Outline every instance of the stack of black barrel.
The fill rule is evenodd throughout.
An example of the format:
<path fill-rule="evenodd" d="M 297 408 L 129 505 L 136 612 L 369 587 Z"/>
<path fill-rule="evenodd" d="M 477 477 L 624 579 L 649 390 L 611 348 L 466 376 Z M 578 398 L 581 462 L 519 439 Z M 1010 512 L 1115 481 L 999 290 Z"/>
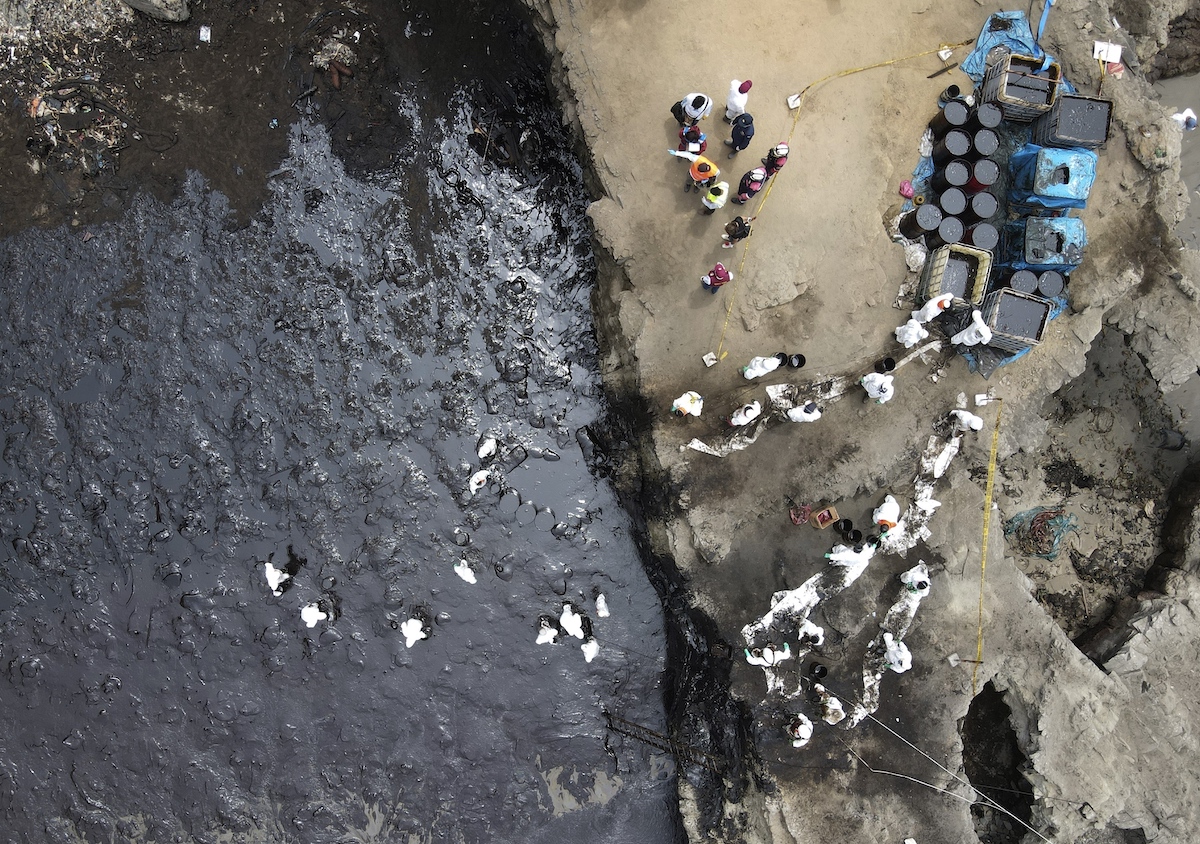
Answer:
<path fill-rule="evenodd" d="M 918 205 L 900 220 L 900 233 L 911 241 L 922 237 L 928 249 L 932 250 L 947 244 L 963 243 L 993 253 L 999 244 L 999 232 L 989 220 L 997 213 L 999 205 L 992 189 L 1000 175 L 1000 169 L 994 157 L 999 147 L 997 130 L 1003 118 L 1001 108 L 993 103 L 980 103 L 970 107 L 962 98 L 949 98 L 930 123 L 934 144 L 932 152 L 934 171 L 929 180 L 929 191 Z"/>

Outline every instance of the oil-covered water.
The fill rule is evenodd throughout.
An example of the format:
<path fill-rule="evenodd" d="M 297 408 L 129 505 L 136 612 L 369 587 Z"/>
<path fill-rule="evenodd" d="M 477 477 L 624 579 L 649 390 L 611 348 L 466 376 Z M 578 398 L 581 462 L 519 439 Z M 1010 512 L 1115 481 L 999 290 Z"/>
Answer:
<path fill-rule="evenodd" d="M 288 127 L 288 155 L 272 176 L 265 209 L 243 224 L 197 172 L 169 205 L 139 195 L 119 221 L 77 229 L 29 229 L 1 243 L 0 412 L 5 437 L 0 462 L 0 823 L 10 841 L 664 841 L 676 838 L 673 765 L 655 749 L 605 732 L 604 710 L 662 733 L 663 613 L 636 554 L 628 520 L 602 476 L 603 404 L 589 303 L 593 275 L 581 177 L 541 82 L 524 66 L 520 99 L 504 103 L 507 140 L 524 150 L 517 168 L 485 161 L 466 140 L 480 120 L 479 92 L 513 68 L 486 62 L 507 35 L 473 18 L 449 26 L 416 14 L 404 37 L 445 60 L 427 62 L 389 93 L 399 144 L 389 163 L 369 167 L 340 158 L 317 111 Z M 557 623 L 568 601 L 583 618 L 584 641 Z"/>

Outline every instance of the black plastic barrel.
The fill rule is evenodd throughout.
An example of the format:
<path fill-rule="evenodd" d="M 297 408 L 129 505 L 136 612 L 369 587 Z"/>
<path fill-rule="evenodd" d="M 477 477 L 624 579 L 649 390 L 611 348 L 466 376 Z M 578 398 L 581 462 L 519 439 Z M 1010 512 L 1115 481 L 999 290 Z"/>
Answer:
<path fill-rule="evenodd" d="M 962 160 L 952 160 L 946 164 L 945 168 L 935 171 L 930 178 L 930 184 L 934 190 L 941 192 L 949 188 L 962 188 L 968 183 L 971 177 L 971 168 L 969 162 Z"/>
<path fill-rule="evenodd" d="M 1007 281 L 1008 287 L 1016 291 L 1029 294 L 1033 294 L 1037 291 L 1038 279 L 1037 274 L 1029 270 L 1018 270 L 1011 275 Z"/>
<path fill-rule="evenodd" d="M 1037 287 L 1037 292 L 1042 296 L 1046 298 L 1054 298 L 1061 295 L 1065 287 L 1065 280 L 1063 275 L 1057 271 L 1053 270 L 1048 270 L 1041 273 L 1038 278 Z"/>
<path fill-rule="evenodd" d="M 976 248 L 994 252 L 999 244 L 999 233 L 995 226 L 986 222 L 980 222 L 967 228 L 962 241 Z"/>
<path fill-rule="evenodd" d="M 963 187 L 967 192 L 975 192 L 988 189 L 998 181 L 1000 172 L 999 165 L 993 160 L 989 158 L 982 158 L 971 163 L 969 179 Z"/>
<path fill-rule="evenodd" d="M 947 101 L 945 105 L 933 118 L 928 125 L 936 138 L 941 138 L 949 131 L 966 125 L 969 118 L 969 109 L 963 101 L 955 99 Z"/>
<path fill-rule="evenodd" d="M 804 367 L 806 363 L 806 359 L 804 355 L 796 353 L 791 355 L 788 362 L 789 367 L 796 369 Z"/>
<path fill-rule="evenodd" d="M 967 225 L 993 217 L 998 212 L 998 202 L 993 194 L 985 191 L 977 193 L 971 196 L 964 212 L 960 215 Z"/>
<path fill-rule="evenodd" d="M 936 229 L 942 220 L 941 211 L 934 205 L 927 203 L 915 208 L 902 217 L 898 227 L 901 234 L 909 240 L 916 240 L 927 232 Z"/>
<path fill-rule="evenodd" d="M 972 142 L 971 135 L 961 129 L 951 129 L 933 146 L 932 157 L 936 168 L 944 166 L 954 159 L 968 157 L 972 152 Z"/>
<path fill-rule="evenodd" d="M 856 545 L 863 541 L 863 532 L 858 529 L 854 529 L 847 532 L 845 538 L 851 545 Z"/>
<path fill-rule="evenodd" d="M 999 106 L 994 103 L 979 103 L 971 112 L 967 126 L 972 129 L 998 129 L 1003 119 L 1003 113 Z"/>
<path fill-rule="evenodd" d="M 967 196 L 960 188 L 949 188 L 936 197 L 935 203 L 942 212 L 943 217 L 954 216 L 960 216 L 967 209 Z"/>
<path fill-rule="evenodd" d="M 955 217 L 944 217 L 935 231 L 927 232 L 925 236 L 925 243 L 928 249 L 932 250 L 948 244 L 952 244 L 960 242 L 965 231 L 965 228 L 961 220 Z"/>
<path fill-rule="evenodd" d="M 894 371 L 896 364 L 895 358 L 885 357 L 875 362 L 874 367 L 875 372 L 882 374 L 885 374 Z"/>
<path fill-rule="evenodd" d="M 993 129 L 980 129 L 973 133 L 971 140 L 972 149 L 968 156 L 974 159 L 990 157 L 996 153 L 999 147 L 999 136 Z"/>

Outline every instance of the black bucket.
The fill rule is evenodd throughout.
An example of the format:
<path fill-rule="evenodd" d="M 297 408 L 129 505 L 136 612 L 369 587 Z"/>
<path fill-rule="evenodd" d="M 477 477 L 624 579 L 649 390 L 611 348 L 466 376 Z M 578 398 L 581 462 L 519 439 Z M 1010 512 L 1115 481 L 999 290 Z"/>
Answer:
<path fill-rule="evenodd" d="M 944 166 L 954 159 L 968 157 L 972 152 L 972 139 L 970 134 L 960 129 L 951 129 L 933 146 L 932 157 L 936 168 Z"/>
<path fill-rule="evenodd" d="M 926 233 L 936 229 L 942 220 L 941 211 L 934 205 L 926 203 L 915 208 L 902 217 L 898 227 L 901 234 L 909 240 L 916 240 Z"/>
<path fill-rule="evenodd" d="M 974 159 L 990 157 L 996 153 L 999 147 L 999 136 L 993 129 L 978 129 L 971 139 L 972 149 L 968 156 Z"/>
<path fill-rule="evenodd" d="M 808 675 L 812 678 L 818 680 L 822 679 L 828 675 L 828 669 L 824 664 L 817 662 L 813 662 L 808 669 Z"/>
<path fill-rule="evenodd" d="M 1045 298 L 1052 299 L 1060 295 L 1063 291 L 1065 287 L 1065 280 L 1063 275 L 1057 271 L 1053 270 L 1048 270 L 1041 273 L 1038 278 L 1037 287 L 1037 292 Z"/>
<path fill-rule="evenodd" d="M 1003 113 L 1000 107 L 993 102 L 979 103 L 972 111 L 967 126 L 972 129 L 998 129 L 1003 119 Z"/>
<path fill-rule="evenodd" d="M 1018 270 L 1011 275 L 1007 282 L 1008 287 L 1016 291 L 1029 294 L 1035 294 L 1038 284 L 1038 278 L 1037 274 L 1029 270 Z"/>
<path fill-rule="evenodd" d="M 943 217 L 961 216 L 967 207 L 967 196 L 960 188 L 949 188 L 936 197 L 936 204 L 942 212 Z"/>
<path fill-rule="evenodd" d="M 877 373 L 884 374 L 891 372 L 896 368 L 896 361 L 890 357 L 886 357 L 875 362 L 874 368 Z"/>
<path fill-rule="evenodd" d="M 969 118 L 969 109 L 963 101 L 957 99 L 948 101 L 945 105 L 933 118 L 928 125 L 936 138 L 940 138 L 952 129 L 965 126 Z"/>
<path fill-rule="evenodd" d="M 960 219 L 953 217 L 944 217 L 936 230 L 926 233 L 925 238 L 926 247 L 931 250 L 939 248 L 944 245 L 952 244 L 960 242 L 965 232 L 965 227 Z"/>
<path fill-rule="evenodd" d="M 806 359 L 804 355 L 800 354 L 792 354 L 789 358 L 788 363 L 789 367 L 795 369 L 802 368 L 806 363 Z"/>
<path fill-rule="evenodd" d="M 996 215 L 999 209 L 998 201 L 992 193 L 984 191 L 974 194 L 970 199 L 965 210 L 961 215 L 964 222 L 969 225 L 979 221 L 989 219 Z"/>
<path fill-rule="evenodd" d="M 969 183 L 971 176 L 971 168 L 969 162 L 959 159 L 948 162 L 945 168 L 934 172 L 930 179 L 930 186 L 938 192 L 942 192 L 949 188 L 962 188 Z"/>
<path fill-rule="evenodd" d="M 847 532 L 845 537 L 847 541 L 853 545 L 857 545 L 863 541 L 863 531 L 856 529 L 854 529 Z"/>
<path fill-rule="evenodd" d="M 986 222 L 980 222 L 967 228 L 963 236 L 963 242 L 967 244 L 993 253 L 999 245 L 999 233 L 995 226 Z"/>
<path fill-rule="evenodd" d="M 789 361 L 789 355 L 785 352 L 777 352 L 774 356 L 780 363 L 780 365 L 787 365 Z"/>
<path fill-rule="evenodd" d="M 844 534 L 853 529 L 853 524 L 852 520 L 845 518 L 841 518 L 835 522 L 832 526 L 839 534 Z"/>
<path fill-rule="evenodd" d="M 999 165 L 993 160 L 989 158 L 982 158 L 972 163 L 970 167 L 970 176 L 963 189 L 972 193 L 990 188 L 998 180 L 1000 172 Z"/>
<path fill-rule="evenodd" d="M 938 100 L 939 107 L 943 107 L 949 102 L 960 98 L 962 93 L 958 85 L 951 84 L 939 95 Z"/>

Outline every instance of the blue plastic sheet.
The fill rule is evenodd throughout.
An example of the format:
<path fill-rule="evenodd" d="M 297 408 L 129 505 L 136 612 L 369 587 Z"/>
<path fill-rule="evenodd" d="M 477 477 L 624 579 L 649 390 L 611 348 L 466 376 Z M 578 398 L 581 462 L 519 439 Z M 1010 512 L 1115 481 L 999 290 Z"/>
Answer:
<path fill-rule="evenodd" d="M 1072 217 L 1047 218 L 1043 217 L 1028 217 L 1010 222 L 1003 228 L 1002 251 L 1002 264 L 1013 269 L 1052 270 L 1068 273 L 1081 263 L 1087 242 L 1086 229 L 1082 220 Z"/>
<path fill-rule="evenodd" d="M 997 46 L 1005 46 L 1013 53 L 1042 59 L 1044 53 L 1034 38 L 1025 13 L 1018 11 L 1006 11 L 992 14 L 985 23 L 977 40 L 975 49 L 962 61 L 960 67 L 976 84 L 981 82 L 987 70 L 986 56 L 991 49 Z"/>
<path fill-rule="evenodd" d="M 1062 149 L 1026 144 L 1009 158 L 1010 182 L 1008 201 L 1010 205 L 1031 207 L 1035 209 L 1058 209 L 1085 208 L 1095 178 L 1098 157 L 1095 152 L 1078 148 Z"/>

